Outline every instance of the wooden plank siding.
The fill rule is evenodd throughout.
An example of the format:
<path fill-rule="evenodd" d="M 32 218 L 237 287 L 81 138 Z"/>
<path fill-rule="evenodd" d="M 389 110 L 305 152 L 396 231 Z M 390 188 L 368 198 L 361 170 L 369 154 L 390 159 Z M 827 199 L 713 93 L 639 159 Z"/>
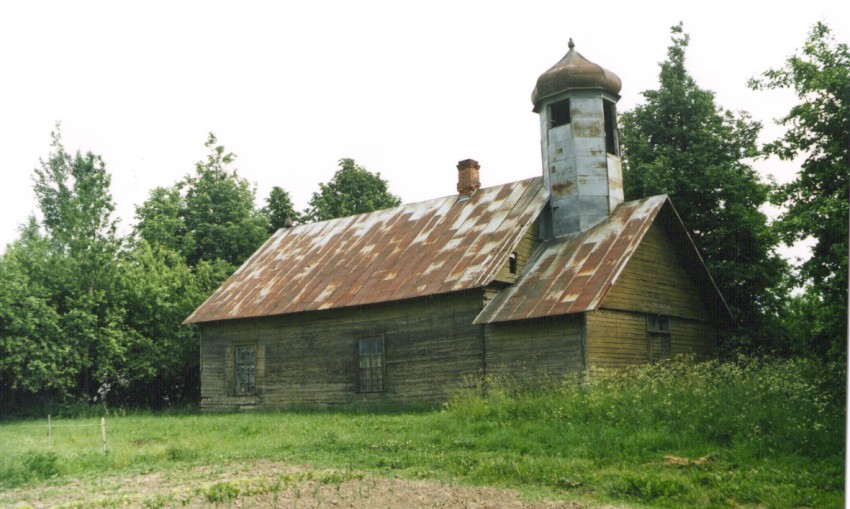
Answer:
<path fill-rule="evenodd" d="M 708 358 L 717 333 L 702 299 L 695 279 L 688 274 L 681 254 L 659 224 L 653 224 L 637 250 L 603 301 L 599 310 L 587 313 L 587 355 L 589 367 L 622 367 L 631 364 L 648 362 L 649 356 L 646 316 L 652 314 L 668 317 L 670 322 L 671 355 L 694 353 L 700 358 Z"/>
<path fill-rule="evenodd" d="M 509 269 L 509 261 L 506 259 L 495 277 L 495 282 L 510 283 L 514 283 L 533 252 L 542 242 L 540 235 L 540 219 L 538 218 L 532 223 L 518 243 L 514 250 L 517 255 L 517 270 L 515 274 L 512 274 Z"/>
<path fill-rule="evenodd" d="M 437 401 L 446 399 L 448 392 L 468 376 L 483 372 L 483 327 L 471 324 L 483 304 L 482 289 L 389 303 L 263 318 L 215 322 L 202 325 L 202 408 L 208 410 L 238 407 L 278 407 L 296 405 L 372 404 L 405 401 Z M 356 392 L 356 344 L 358 339 L 383 335 L 385 367 L 383 392 L 360 394 Z M 233 362 L 235 345 L 257 345 L 256 392 L 253 396 L 234 396 Z"/>
<path fill-rule="evenodd" d="M 543 378 L 558 379 L 571 372 L 580 372 L 585 369 L 584 348 L 582 337 L 582 316 L 577 314 L 519 321 L 488 324 L 485 330 L 486 340 L 485 344 L 488 374 L 502 376 L 507 374 L 520 379 Z"/>

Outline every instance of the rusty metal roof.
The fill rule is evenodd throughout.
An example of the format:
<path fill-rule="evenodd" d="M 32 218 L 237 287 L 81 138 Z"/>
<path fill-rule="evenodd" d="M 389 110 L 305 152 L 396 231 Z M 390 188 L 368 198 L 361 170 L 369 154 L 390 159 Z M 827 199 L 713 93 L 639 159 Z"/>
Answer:
<path fill-rule="evenodd" d="M 602 89 L 615 95 L 619 94 L 622 84 L 620 78 L 612 72 L 588 60 L 576 51 L 572 39 L 569 39 L 569 50 L 563 58 L 539 77 L 531 97 L 535 112 L 537 112 L 541 101 L 563 92 L 574 89 Z"/>
<path fill-rule="evenodd" d="M 500 292 L 479 315 L 474 323 L 491 323 L 584 312 L 598 309 L 604 298 L 623 270 L 660 211 L 667 209 L 667 219 L 679 241 L 688 254 L 687 258 L 693 266 L 693 273 L 706 283 L 699 286 L 706 290 L 706 297 L 724 318 L 729 318 L 729 311 L 669 199 L 665 194 L 642 200 L 624 203 L 618 206 L 607 219 L 577 236 L 545 242 L 532 256 L 516 283 Z"/>
<path fill-rule="evenodd" d="M 184 322 L 189 323 L 274 315 L 386 302 L 481 287 L 490 283 L 517 243 L 544 207 L 548 196 L 541 178 L 538 177 L 479 190 L 468 199 L 456 195 L 369 213 L 279 230 Z"/>

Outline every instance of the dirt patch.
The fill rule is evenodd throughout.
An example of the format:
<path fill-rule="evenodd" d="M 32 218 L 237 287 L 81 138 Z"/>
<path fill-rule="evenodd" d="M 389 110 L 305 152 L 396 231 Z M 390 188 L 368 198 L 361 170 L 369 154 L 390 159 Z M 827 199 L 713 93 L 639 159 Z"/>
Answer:
<path fill-rule="evenodd" d="M 266 461 L 255 461 L 221 466 L 206 466 L 185 470 L 76 480 L 66 484 L 11 490 L 0 494 L 0 507 L 24 508 L 85 507 L 168 508 L 172 507 L 273 508 L 448 508 L 488 509 L 580 509 L 588 506 L 571 501 L 523 501 L 516 491 L 486 487 L 470 487 L 437 480 L 408 480 L 397 478 L 384 478 L 352 471 L 323 470 Z"/>

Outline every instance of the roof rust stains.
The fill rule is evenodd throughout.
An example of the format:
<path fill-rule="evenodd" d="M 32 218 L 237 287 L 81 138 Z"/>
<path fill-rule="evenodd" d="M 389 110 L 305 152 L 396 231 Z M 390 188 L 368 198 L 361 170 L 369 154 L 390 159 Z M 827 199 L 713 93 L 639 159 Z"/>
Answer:
<path fill-rule="evenodd" d="M 622 84 L 620 78 L 612 72 L 586 59 L 574 49 L 574 45 L 570 38 L 569 50 L 563 58 L 539 77 L 535 88 L 531 95 L 535 113 L 543 100 L 568 90 L 577 89 L 602 89 L 614 95 L 619 94 Z"/>
<path fill-rule="evenodd" d="M 490 323 L 582 312 L 596 309 L 635 251 L 638 245 L 661 208 L 669 201 L 666 196 L 656 196 L 645 200 L 625 203 L 618 206 L 606 220 L 590 229 L 575 236 L 544 243 L 528 262 L 526 269 L 515 284 L 499 293 L 477 317 L 475 323 Z"/>
<path fill-rule="evenodd" d="M 400 300 L 485 286 L 494 279 L 501 265 L 544 207 L 548 196 L 541 179 L 539 177 L 479 190 L 466 201 L 455 195 L 370 213 L 279 230 L 187 319 L 186 324 L 228 319 L 266 316 Z"/>
<path fill-rule="evenodd" d="M 574 184 L 572 181 L 565 181 L 561 182 L 553 183 L 552 188 L 553 194 L 560 196 L 565 195 Z"/>

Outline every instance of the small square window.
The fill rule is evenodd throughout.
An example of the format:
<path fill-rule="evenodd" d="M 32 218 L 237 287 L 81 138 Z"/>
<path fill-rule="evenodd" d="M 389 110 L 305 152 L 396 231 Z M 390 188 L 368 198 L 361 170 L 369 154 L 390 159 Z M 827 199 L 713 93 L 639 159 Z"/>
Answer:
<path fill-rule="evenodd" d="M 665 332 L 669 333 L 670 327 L 669 317 L 658 315 L 649 315 L 647 318 L 647 330 L 653 332 Z"/>
<path fill-rule="evenodd" d="M 256 351 L 254 346 L 240 346 L 235 348 L 235 391 L 237 395 L 249 395 L 255 392 Z"/>
<path fill-rule="evenodd" d="M 569 99 L 565 99 L 554 103 L 549 106 L 549 127 L 552 128 L 571 123 L 570 104 Z"/>
<path fill-rule="evenodd" d="M 382 336 L 359 339 L 357 343 L 357 390 L 361 393 L 383 392 L 384 388 L 384 344 Z"/>

